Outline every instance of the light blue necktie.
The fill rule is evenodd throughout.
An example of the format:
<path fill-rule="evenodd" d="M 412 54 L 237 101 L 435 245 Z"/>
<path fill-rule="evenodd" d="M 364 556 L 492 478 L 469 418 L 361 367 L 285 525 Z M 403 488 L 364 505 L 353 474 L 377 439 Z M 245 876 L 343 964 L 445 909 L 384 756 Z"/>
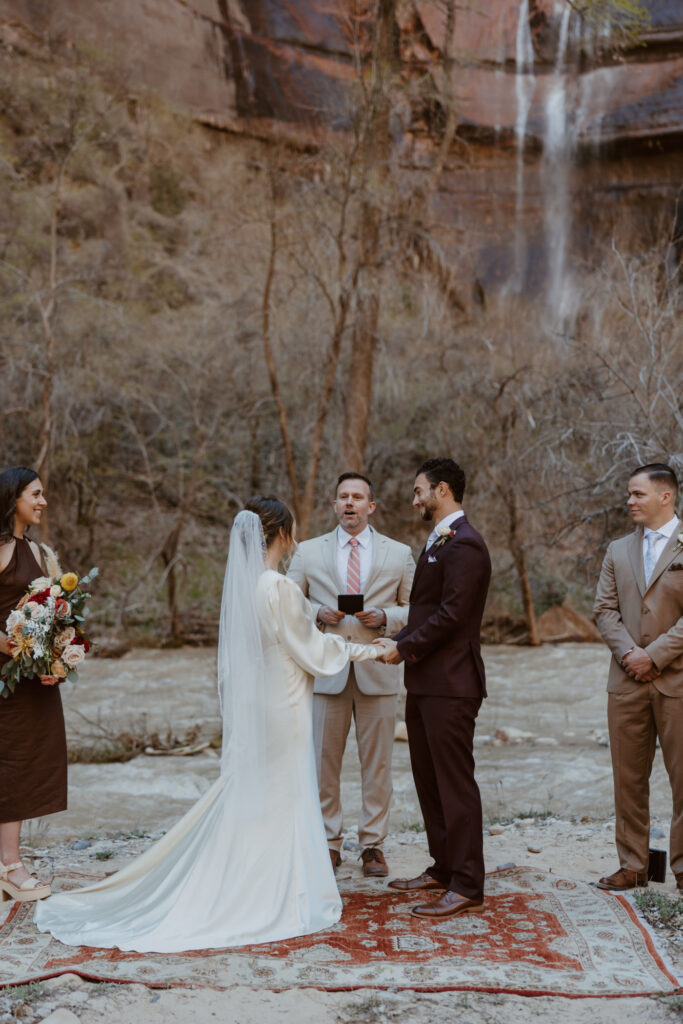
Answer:
<path fill-rule="evenodd" d="M 647 546 L 644 561 L 645 584 L 648 585 L 656 564 L 655 549 L 656 540 L 661 536 L 657 531 L 652 531 L 647 535 L 646 540 Z"/>

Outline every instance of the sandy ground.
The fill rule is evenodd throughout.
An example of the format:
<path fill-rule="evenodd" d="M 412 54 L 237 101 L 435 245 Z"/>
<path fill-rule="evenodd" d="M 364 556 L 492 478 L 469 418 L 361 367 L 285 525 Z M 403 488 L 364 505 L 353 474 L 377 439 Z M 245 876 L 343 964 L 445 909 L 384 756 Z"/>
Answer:
<path fill-rule="evenodd" d="M 479 718 L 476 756 L 485 816 L 485 857 L 488 871 L 509 864 L 532 864 L 560 875 L 592 881 L 617 866 L 614 854 L 610 756 L 606 738 L 605 702 L 606 650 L 598 645 L 565 645 L 534 650 L 490 646 L 485 652 L 491 695 Z M 597 1021 L 626 1023 L 683 1020 L 683 998 L 572 999 L 488 994 L 293 990 L 277 994 L 238 987 L 224 993 L 211 990 L 150 990 L 142 985 L 93 984 L 68 975 L 37 987 L 0 991 L 0 1024 L 12 1020 L 56 1024 L 176 1021 L 274 1024 L 280 1021 L 355 1024 L 392 1020 L 486 1022 L 556 1021 L 560 1014 L 570 1024 Z M 64 865 L 100 875 L 118 869 L 147 846 L 204 792 L 218 772 L 218 759 L 211 749 L 191 757 L 139 757 L 125 764 L 76 764 L 70 770 L 70 809 L 65 814 L 26 824 L 25 841 L 39 871 L 45 874 Z M 219 730 L 212 650 L 170 652 L 136 651 L 119 661 L 93 661 L 79 683 L 64 693 L 70 739 L 81 744 L 124 729 L 171 732 L 180 737 L 197 723 L 207 738 Z M 405 742 L 396 742 L 394 760 L 395 793 L 391 833 L 385 849 L 393 874 L 417 873 L 429 862 Z M 348 822 L 340 880 L 361 879 L 354 823 L 361 800 L 355 743 L 351 736 L 344 766 L 343 797 Z M 652 845 L 666 848 L 672 799 L 659 752 L 652 778 Z M 683 943 L 664 928 L 659 937 L 683 977 Z M 658 890 L 672 894 L 676 890 L 671 876 Z"/>

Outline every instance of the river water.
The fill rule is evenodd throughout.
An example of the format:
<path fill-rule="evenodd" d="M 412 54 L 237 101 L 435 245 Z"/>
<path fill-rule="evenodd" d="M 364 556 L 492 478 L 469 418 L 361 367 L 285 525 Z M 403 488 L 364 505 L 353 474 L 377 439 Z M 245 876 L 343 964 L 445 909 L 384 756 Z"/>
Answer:
<path fill-rule="evenodd" d="M 603 645 L 567 644 L 537 648 L 489 646 L 484 649 L 490 696 L 480 712 L 476 742 L 477 773 L 487 821 L 532 812 L 549 811 L 561 818 L 607 818 L 613 813 L 611 767 L 607 737 L 605 688 L 609 655 Z M 192 649 L 175 651 L 135 650 L 119 660 L 91 660 L 78 683 L 63 686 L 68 734 L 73 742 L 88 743 L 123 730 L 182 736 L 196 724 L 207 738 L 220 732 L 215 675 L 215 649 Z M 69 811 L 30 825 L 33 837 L 53 841 L 108 832 L 165 829 L 203 793 L 219 772 L 219 758 L 214 750 L 187 757 L 142 755 L 126 763 L 71 765 Z M 421 821 L 410 769 L 407 742 L 396 742 L 394 750 L 394 797 L 392 829 L 399 832 Z M 348 825 L 354 824 L 360 802 L 360 781 L 352 726 L 343 772 L 343 801 Z M 670 789 L 658 750 L 652 780 L 652 816 L 669 816 L 671 809 Z"/>

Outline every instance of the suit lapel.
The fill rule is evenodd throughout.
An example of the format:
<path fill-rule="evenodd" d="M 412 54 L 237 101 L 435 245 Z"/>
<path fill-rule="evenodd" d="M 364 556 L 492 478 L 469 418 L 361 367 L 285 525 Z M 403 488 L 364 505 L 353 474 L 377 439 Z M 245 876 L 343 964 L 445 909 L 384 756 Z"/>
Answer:
<path fill-rule="evenodd" d="M 660 556 L 655 566 L 647 588 L 649 590 L 673 560 L 674 556 L 674 548 L 676 547 L 678 538 L 678 530 L 676 530 L 669 539 Z"/>
<path fill-rule="evenodd" d="M 336 530 L 331 533 L 325 535 L 324 555 L 327 573 L 330 579 L 337 581 L 338 587 L 338 593 L 346 593 L 346 587 L 345 582 L 341 581 L 338 570 L 337 559 L 337 537 Z"/>
<path fill-rule="evenodd" d="M 373 530 L 372 545 L 372 559 L 369 573 L 363 591 L 368 592 L 371 586 L 375 583 L 376 579 L 386 560 L 388 553 L 388 545 L 384 536 Z"/>
<path fill-rule="evenodd" d="M 410 599 L 411 599 L 418 579 L 423 569 L 425 564 L 427 564 L 427 552 L 426 548 L 423 548 L 418 558 L 411 588 L 411 592 Z"/>
<path fill-rule="evenodd" d="M 629 537 L 627 549 L 629 558 L 636 582 L 641 595 L 645 593 L 645 582 L 642 549 L 642 528 L 638 527 Z"/>
<path fill-rule="evenodd" d="M 450 538 L 442 545 L 434 551 L 434 543 L 428 550 L 425 546 L 420 554 L 418 560 L 411 590 L 411 595 L 420 574 L 427 563 L 428 565 L 428 557 L 430 552 L 434 554 L 453 541 L 454 537 Z M 468 521 L 465 516 L 460 516 L 451 527 L 457 536 L 458 529 Z"/>

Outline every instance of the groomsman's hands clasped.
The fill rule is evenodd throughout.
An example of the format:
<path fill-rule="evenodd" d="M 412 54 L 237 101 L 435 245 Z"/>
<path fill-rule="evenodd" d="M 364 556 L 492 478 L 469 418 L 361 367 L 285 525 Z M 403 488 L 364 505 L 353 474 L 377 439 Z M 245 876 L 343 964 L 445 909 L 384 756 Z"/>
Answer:
<path fill-rule="evenodd" d="M 626 672 L 638 682 L 651 682 L 661 674 L 659 670 L 645 650 L 638 646 L 636 646 L 624 656 L 622 660 L 622 665 Z"/>

